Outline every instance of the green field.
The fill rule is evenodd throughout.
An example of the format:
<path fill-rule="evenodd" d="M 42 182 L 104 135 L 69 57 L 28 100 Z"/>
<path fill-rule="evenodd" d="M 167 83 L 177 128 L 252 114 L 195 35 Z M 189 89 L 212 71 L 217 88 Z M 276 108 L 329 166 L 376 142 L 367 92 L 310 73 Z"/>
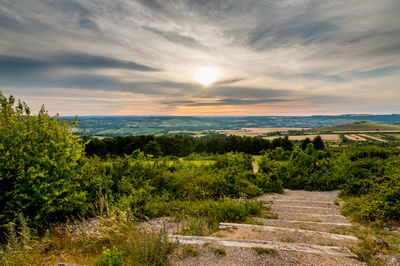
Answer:
<path fill-rule="evenodd" d="M 344 131 L 396 131 L 400 131 L 400 126 L 393 125 L 381 124 L 365 122 L 358 122 L 356 123 L 352 123 L 340 125 L 324 127 L 315 130 L 313 131 L 321 132 L 325 132 Z"/>

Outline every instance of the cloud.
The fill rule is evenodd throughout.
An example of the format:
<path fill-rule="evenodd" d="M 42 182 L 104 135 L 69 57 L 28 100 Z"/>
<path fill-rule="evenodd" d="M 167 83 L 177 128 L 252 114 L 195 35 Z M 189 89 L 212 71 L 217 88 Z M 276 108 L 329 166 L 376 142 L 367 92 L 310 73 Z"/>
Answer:
<path fill-rule="evenodd" d="M 159 71 L 159 70 L 151 67 L 133 62 L 111 58 L 107 57 L 81 53 L 71 53 L 67 52 L 48 56 L 47 58 L 38 59 L 10 56 L 4 55 L 0 55 L 0 72 L 6 73 L 21 72 L 28 72 L 33 71 L 35 72 L 48 69 L 68 67 L 80 69 L 95 69 L 99 68 L 120 69 L 126 69 L 138 71 Z"/>
<path fill-rule="evenodd" d="M 200 49 L 205 49 L 205 47 L 197 41 L 197 40 L 190 36 L 186 36 L 175 32 L 169 31 L 164 31 L 150 27 L 144 25 L 144 29 L 159 35 L 163 37 L 167 40 L 173 43 L 177 43 L 181 45 L 187 46 Z"/>
<path fill-rule="evenodd" d="M 207 101 L 191 101 L 187 100 L 177 101 L 162 101 L 159 103 L 174 106 L 199 106 L 197 107 L 204 106 L 211 106 L 240 105 L 238 106 L 247 105 L 252 105 L 270 103 L 283 102 L 287 102 L 291 100 L 285 99 L 244 99 L 246 100 L 238 99 L 219 99 L 221 100 Z"/>
<path fill-rule="evenodd" d="M 274 112 L 322 112 L 336 110 L 340 113 L 351 102 L 352 112 L 368 110 L 368 106 L 375 110 L 399 112 L 394 103 L 400 101 L 398 72 L 400 64 L 400 25 L 398 21 L 400 2 L 396 0 L 365 0 L 361 6 L 357 0 L 337 1 L 297 0 L 266 1 L 260 0 L 243 1 L 239 0 L 224 1 L 188 0 L 118 0 L 114 1 L 98 0 L 79 1 L 75 0 L 0 0 L 0 89 L 11 88 L 6 91 L 32 91 L 44 88 L 61 95 L 67 91 L 73 92 L 78 88 L 89 97 L 94 93 L 123 94 L 127 97 L 142 97 L 141 110 L 181 111 L 180 106 L 197 111 L 203 108 L 217 113 L 220 106 L 227 114 L 231 109 L 238 113 L 254 112 L 250 106 L 263 107 L 269 103 L 277 110 L 267 109 Z M 205 87 L 195 82 L 194 75 L 197 68 L 207 66 L 218 70 L 218 80 L 212 85 Z M 65 101 L 65 110 L 68 106 L 79 113 L 84 111 L 74 107 L 73 101 Z M 130 110 L 128 103 L 121 103 L 121 109 Z M 165 110 L 157 105 L 165 101 Z M 379 98 L 376 92 L 379 87 Z M 323 106 L 324 101 L 329 107 Z"/>

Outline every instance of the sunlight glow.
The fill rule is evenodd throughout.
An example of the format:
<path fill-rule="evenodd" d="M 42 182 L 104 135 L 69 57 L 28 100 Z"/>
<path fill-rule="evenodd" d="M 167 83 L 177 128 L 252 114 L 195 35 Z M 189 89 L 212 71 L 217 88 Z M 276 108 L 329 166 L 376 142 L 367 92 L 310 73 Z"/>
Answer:
<path fill-rule="evenodd" d="M 195 78 L 196 81 L 206 86 L 211 84 L 212 83 L 217 79 L 217 75 L 215 69 L 208 67 L 201 67 L 196 71 Z"/>

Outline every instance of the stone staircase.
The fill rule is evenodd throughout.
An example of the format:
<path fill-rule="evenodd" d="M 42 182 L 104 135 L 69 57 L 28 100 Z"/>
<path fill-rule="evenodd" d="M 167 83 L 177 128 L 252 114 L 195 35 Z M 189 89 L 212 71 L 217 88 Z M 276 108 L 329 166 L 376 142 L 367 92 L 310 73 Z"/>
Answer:
<path fill-rule="evenodd" d="M 275 214 L 269 218 L 255 217 L 254 220 L 258 225 L 226 223 L 220 223 L 219 230 L 210 236 L 188 236 L 170 235 L 171 239 L 178 240 L 181 245 L 197 245 L 199 249 L 198 256 L 182 258 L 171 261 L 173 265 L 365 265 L 347 248 L 356 244 L 360 240 L 353 236 L 343 235 L 331 233 L 332 231 L 341 227 L 350 227 L 354 226 L 344 216 L 340 215 L 340 207 L 337 201 L 337 192 L 316 192 L 285 190 L 285 194 L 268 194 L 261 196 L 258 200 L 266 201 L 269 208 Z M 221 256 L 211 251 L 219 248 L 225 249 L 226 254 Z"/>

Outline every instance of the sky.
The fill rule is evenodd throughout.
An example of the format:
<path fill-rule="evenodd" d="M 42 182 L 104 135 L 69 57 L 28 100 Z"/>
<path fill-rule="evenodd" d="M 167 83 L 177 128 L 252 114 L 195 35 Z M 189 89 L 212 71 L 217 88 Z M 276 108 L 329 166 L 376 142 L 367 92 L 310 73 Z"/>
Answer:
<path fill-rule="evenodd" d="M 12 95 L 23 100 L 35 111 L 43 104 L 51 114 L 70 115 L 307 115 L 363 113 L 374 114 L 400 113 L 400 0 L 394 0 L 246 0 L 83 0 L 0 0 L 0 90 L 5 96 Z M 199 69 L 205 69 L 214 76 L 215 81 L 207 86 L 198 81 Z"/>

